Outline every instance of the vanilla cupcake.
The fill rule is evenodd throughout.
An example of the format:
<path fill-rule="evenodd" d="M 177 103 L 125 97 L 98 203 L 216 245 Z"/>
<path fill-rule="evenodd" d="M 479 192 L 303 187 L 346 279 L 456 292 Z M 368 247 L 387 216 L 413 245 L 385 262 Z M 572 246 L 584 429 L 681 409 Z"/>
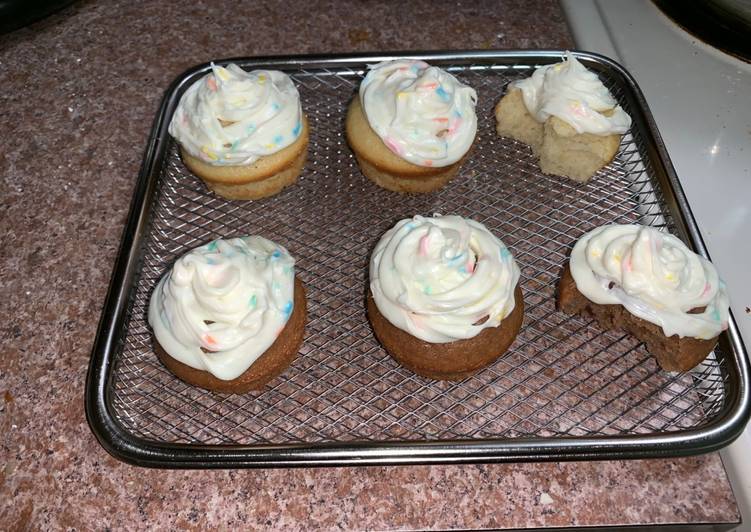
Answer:
<path fill-rule="evenodd" d="M 617 153 L 622 135 L 630 129 L 631 119 L 614 98 L 595 73 L 588 70 L 569 52 L 564 62 L 537 68 L 531 77 L 510 83 L 506 94 L 496 106 L 497 133 L 501 136 L 507 136 L 528 144 L 539 158 L 540 169 L 545 173 L 567 177 L 580 182 L 586 182 L 599 170 L 611 162 Z"/>
<path fill-rule="evenodd" d="M 305 163 L 309 138 L 307 120 L 302 111 L 298 91 L 289 77 L 282 72 L 259 70 L 247 72 L 234 64 L 229 64 L 226 68 L 212 64 L 212 71 L 189 87 L 180 100 L 169 127 L 169 133 L 179 142 L 183 163 L 215 193 L 229 199 L 258 199 L 278 193 L 285 187 L 295 183 Z"/>
<path fill-rule="evenodd" d="M 284 371 L 295 357 L 302 341 L 306 316 L 306 303 L 304 289 L 294 272 L 294 260 L 284 248 L 259 236 L 214 241 L 194 249 L 177 260 L 171 270 L 160 280 L 150 299 L 148 320 L 154 332 L 156 353 L 164 365 L 179 378 L 190 384 L 218 392 L 240 393 L 259 388 Z"/>
<path fill-rule="evenodd" d="M 477 96 L 475 90 L 459 81 L 452 75 L 423 61 L 395 60 L 380 63 L 371 67 L 349 107 L 346 119 L 346 136 L 363 173 L 381 187 L 398 192 L 428 192 L 440 188 L 456 175 L 475 138 L 477 127 L 475 108 Z"/>
<path fill-rule="evenodd" d="M 623 328 L 643 342 L 662 368 L 669 371 L 687 371 L 701 362 L 715 347 L 720 333 L 727 328 L 729 317 L 729 298 L 713 264 L 692 251 L 677 237 L 648 226 L 634 225 L 606 225 L 591 231 L 581 237 L 574 246 L 569 263 L 564 269 L 558 292 L 558 307 L 566 313 L 593 316 L 602 328 Z"/>
<path fill-rule="evenodd" d="M 483 225 L 475 221 L 456 216 L 435 216 L 429 219 L 419 216 L 402 220 L 384 234 L 374 249 L 370 263 L 370 289 L 367 303 L 368 315 L 377 338 L 391 356 L 401 364 L 419 375 L 440 380 L 460 380 L 491 364 L 506 351 L 516 337 L 523 319 L 523 300 L 519 285 L 520 271 L 509 249 Z"/>

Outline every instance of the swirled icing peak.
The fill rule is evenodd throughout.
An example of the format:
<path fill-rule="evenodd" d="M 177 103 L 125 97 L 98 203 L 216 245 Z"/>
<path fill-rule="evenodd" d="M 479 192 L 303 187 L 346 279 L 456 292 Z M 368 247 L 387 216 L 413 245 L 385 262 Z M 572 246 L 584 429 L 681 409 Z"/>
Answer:
<path fill-rule="evenodd" d="M 524 103 L 528 111 L 538 122 L 543 123 L 551 116 L 555 116 L 568 123 L 579 133 L 589 133 L 599 135 L 622 134 L 629 130 L 631 118 L 617 102 L 595 73 L 588 70 L 572 54 L 567 53 L 565 62 L 538 67 L 531 77 L 510 83 L 510 87 L 521 89 Z"/>
<path fill-rule="evenodd" d="M 384 234 L 376 246 L 370 261 L 370 287 L 377 308 L 390 323 L 416 337 L 430 343 L 443 343 L 475 337 L 485 328 L 496 327 L 515 307 L 514 291 L 520 276 L 520 271 L 507 247 L 480 223 L 457 216 L 441 216 L 437 214 L 430 218 L 419 216 L 402 220 Z"/>
<path fill-rule="evenodd" d="M 605 225 L 586 234 L 575 244 L 571 254 L 570 269 L 578 290 L 596 304 L 620 304 L 634 315 L 661 327 L 665 335 L 709 339 L 716 336 L 728 326 L 729 301 L 724 284 L 719 278 L 715 267 L 707 260 L 693 252 L 677 237 L 648 226 L 632 225 Z"/>
<path fill-rule="evenodd" d="M 390 150 L 400 157 L 416 165 L 442 167 L 450 165 L 462 158 L 469 149 L 475 137 L 477 126 L 475 107 L 477 96 L 474 89 L 461 83 L 452 75 L 423 61 L 403 60 L 393 60 L 379 63 L 371 67 L 360 87 L 359 93 L 364 112 L 371 127 Z"/>
<path fill-rule="evenodd" d="M 209 372 L 219 379 L 230 380 L 242 374 L 271 346 L 286 324 L 293 310 L 294 300 L 294 260 L 285 249 L 259 235 L 225 240 L 216 240 L 193 250 L 178 259 L 171 270 L 159 282 L 151 297 L 149 309 L 149 322 L 159 343 L 171 357 L 191 367 Z"/>
<path fill-rule="evenodd" d="M 169 127 L 169 132 L 188 153 L 212 165 L 250 165 L 261 157 L 272 154 L 290 145 L 300 136 L 302 129 L 302 113 L 298 91 L 289 77 L 282 72 L 259 70 L 248 72 L 231 63 L 226 68 L 212 64 L 212 71 L 189 87 L 182 96 Z"/>

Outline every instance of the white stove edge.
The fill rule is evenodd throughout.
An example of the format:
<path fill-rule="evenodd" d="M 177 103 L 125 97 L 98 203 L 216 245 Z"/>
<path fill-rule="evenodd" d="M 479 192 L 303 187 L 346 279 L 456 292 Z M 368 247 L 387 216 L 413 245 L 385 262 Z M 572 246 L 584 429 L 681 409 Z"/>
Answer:
<path fill-rule="evenodd" d="M 751 65 L 731 57 L 703 43 L 679 28 L 647 0 L 616 1 L 600 0 L 560 0 L 578 49 L 600 53 L 612 58 L 624 66 L 634 77 L 645 95 L 710 255 L 728 286 L 732 311 L 747 349 L 751 347 L 751 316 L 746 310 L 751 304 L 751 284 L 748 279 L 751 251 L 748 237 L 751 233 Z M 747 427 L 738 440 L 720 452 L 742 515 L 747 523 L 751 520 L 751 428 Z M 735 530 L 751 532 L 751 524 L 744 524 Z"/>

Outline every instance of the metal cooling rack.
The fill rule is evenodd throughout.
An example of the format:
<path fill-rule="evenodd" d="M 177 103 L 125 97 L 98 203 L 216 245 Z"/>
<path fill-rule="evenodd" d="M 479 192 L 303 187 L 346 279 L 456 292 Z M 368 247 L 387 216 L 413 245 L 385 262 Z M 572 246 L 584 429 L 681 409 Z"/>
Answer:
<path fill-rule="evenodd" d="M 484 52 L 255 59 L 234 60 L 245 68 L 280 68 L 293 76 L 311 125 L 310 157 L 299 183 L 263 201 L 228 201 L 214 195 L 184 167 L 166 128 L 181 93 L 209 69 L 206 64 L 181 76 L 168 91 L 152 132 L 92 357 L 85 401 L 90 424 L 104 446 L 117 457 L 140 464 L 174 467 L 353 464 L 603 458 L 690 454 L 716 449 L 732 441 L 748 419 L 748 365 L 734 322 L 709 359 L 689 374 L 662 372 L 641 343 L 618 331 L 602 331 L 591 320 L 555 311 L 555 285 L 571 248 L 580 235 L 601 224 L 637 222 L 662 227 L 683 237 L 702 253 L 706 252 L 640 91 L 621 67 L 598 55 L 578 54 L 588 67 L 596 71 L 634 120 L 632 131 L 624 137 L 616 160 L 586 184 L 541 174 L 528 146 L 495 135 L 493 109 L 509 81 L 528 75 L 534 67 L 562 59 L 558 52 Z M 377 343 L 367 320 L 364 305 L 369 254 L 381 234 L 403 217 L 436 213 L 465 215 L 483 223 L 509 246 L 521 268 L 525 308 L 524 326 L 509 352 L 488 368 L 462 382 L 434 382 L 398 366 Z M 289 369 L 262 391 L 240 395 L 216 394 L 192 387 L 172 376 L 156 358 L 146 317 L 151 289 L 179 255 L 211 239 L 259 233 L 284 245 L 297 259 L 298 274 L 307 287 L 309 316 L 303 347 Z M 403 56 L 423 58 L 450 71 L 477 90 L 479 126 L 475 149 L 456 179 L 439 192 L 422 195 L 399 195 L 376 187 L 361 174 L 344 138 L 344 114 L 368 63 Z"/>

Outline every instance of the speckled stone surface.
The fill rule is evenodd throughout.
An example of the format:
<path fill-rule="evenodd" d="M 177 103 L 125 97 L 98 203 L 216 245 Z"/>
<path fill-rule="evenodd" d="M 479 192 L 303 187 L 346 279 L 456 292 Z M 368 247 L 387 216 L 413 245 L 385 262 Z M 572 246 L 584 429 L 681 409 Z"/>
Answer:
<path fill-rule="evenodd" d="M 2 353 L 0 360 L 0 527 L 7 529 L 279 528 L 430 529 L 622 524 L 735 522 L 740 518 L 718 455 L 653 461 L 274 470 L 204 471 L 148 470 L 124 464 L 110 457 L 93 437 L 84 417 L 83 392 L 89 355 L 130 198 L 153 117 L 165 88 L 183 69 L 214 58 L 255 55 L 407 49 L 572 47 L 558 4 L 550 2 L 321 2 L 192 2 L 118 2 L 81 1 L 42 22 L 0 38 L 0 130 L 3 136 L 0 151 L 0 294 Z"/>

